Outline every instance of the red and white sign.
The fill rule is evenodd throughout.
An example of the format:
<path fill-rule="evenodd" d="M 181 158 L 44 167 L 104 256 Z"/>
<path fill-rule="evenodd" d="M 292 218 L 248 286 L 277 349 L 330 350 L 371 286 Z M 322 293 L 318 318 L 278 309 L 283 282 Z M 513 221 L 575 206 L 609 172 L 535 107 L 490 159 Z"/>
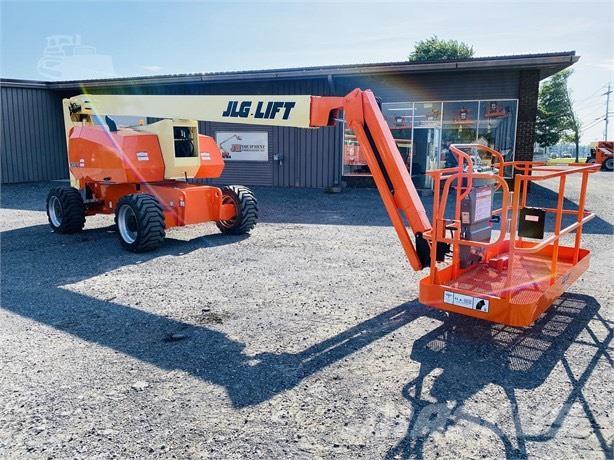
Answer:
<path fill-rule="evenodd" d="M 242 131 L 236 132 L 221 131 L 215 133 L 216 142 L 220 149 L 223 157 L 225 161 L 269 161 L 268 136 L 268 132 L 246 132 Z"/>

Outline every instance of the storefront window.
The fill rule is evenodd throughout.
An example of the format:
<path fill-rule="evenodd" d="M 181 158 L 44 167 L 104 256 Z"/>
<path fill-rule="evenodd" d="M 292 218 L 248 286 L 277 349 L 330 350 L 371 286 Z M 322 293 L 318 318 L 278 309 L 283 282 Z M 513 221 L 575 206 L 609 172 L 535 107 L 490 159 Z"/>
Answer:
<path fill-rule="evenodd" d="M 386 103 L 382 104 L 382 112 L 387 123 L 391 130 L 400 129 L 407 129 L 411 130 L 413 122 L 413 112 L 414 110 L 413 103 L 409 102 L 404 102 L 400 103 Z"/>
<path fill-rule="evenodd" d="M 382 105 L 382 112 L 387 123 L 396 141 L 397 146 L 402 156 L 405 163 L 409 166 L 411 159 L 413 116 L 413 103 L 409 102 L 401 103 L 386 103 Z M 363 151 L 357 142 L 354 133 L 347 128 L 344 133 L 344 140 L 343 163 L 344 175 L 369 175 L 370 173 Z"/>
<path fill-rule="evenodd" d="M 362 149 L 357 142 L 355 135 L 351 129 L 345 129 L 344 132 L 343 161 L 343 175 L 370 175 L 369 169 Z"/>
<path fill-rule="evenodd" d="M 513 159 L 516 127 L 517 100 L 474 100 L 472 101 L 437 102 L 411 102 L 383 103 L 382 110 L 384 117 L 396 141 L 397 147 L 417 187 L 428 187 L 429 183 L 426 171 L 439 168 L 456 166 L 455 156 L 450 153 L 448 148 L 450 144 L 483 143 L 501 152 L 509 160 Z M 344 137 L 343 165 L 345 175 L 366 175 L 370 174 L 363 152 L 351 130 L 346 130 Z"/>
<path fill-rule="evenodd" d="M 441 123 L 441 116 L 442 102 L 422 102 L 420 103 L 415 103 L 414 110 L 414 124 L 415 128 L 439 128 Z"/>
<path fill-rule="evenodd" d="M 421 188 L 430 186 L 430 181 L 425 172 L 439 167 L 441 132 L 442 102 L 420 102 L 414 104 L 414 109 L 413 154 L 410 171 L 411 176 L 414 183 L 417 187 Z"/>
<path fill-rule="evenodd" d="M 480 101 L 480 117 L 478 131 L 478 141 L 483 143 L 500 152 L 505 156 L 506 160 L 512 160 L 514 147 L 516 127 L 516 109 L 517 101 L 512 101 L 490 100 L 490 101 Z"/>
<path fill-rule="evenodd" d="M 414 123 L 414 104 L 409 101 L 404 103 L 387 103 L 382 105 L 382 111 L 398 147 L 404 162 L 409 169 L 411 163 L 412 151 L 412 134 Z"/>
<path fill-rule="evenodd" d="M 475 142 L 477 133 L 479 110 L 479 103 L 476 101 L 462 101 L 460 102 L 443 102 L 443 109 L 442 136 L 441 162 L 440 163 L 441 167 L 452 167 L 457 164 L 455 156 L 450 152 L 448 148 L 450 144 L 462 144 Z"/>

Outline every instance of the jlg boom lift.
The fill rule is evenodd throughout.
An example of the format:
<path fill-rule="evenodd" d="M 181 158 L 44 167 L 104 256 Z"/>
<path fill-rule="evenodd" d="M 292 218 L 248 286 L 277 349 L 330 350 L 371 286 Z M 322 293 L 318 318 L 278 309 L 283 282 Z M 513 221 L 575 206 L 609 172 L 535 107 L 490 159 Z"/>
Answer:
<path fill-rule="evenodd" d="M 125 248 L 136 252 L 154 249 L 162 243 L 166 231 L 172 227 L 214 221 L 223 233 L 248 233 L 256 224 L 258 208 L 253 192 L 242 186 L 217 187 L 190 183 L 188 179 L 219 178 L 225 163 L 213 138 L 199 134 L 197 120 L 306 128 L 332 127 L 343 110 L 345 124 L 352 129 L 365 155 L 375 183 L 410 264 L 416 272 L 429 267 L 429 274 L 420 281 L 420 302 L 434 307 L 513 326 L 528 326 L 587 269 L 591 252 L 580 247 L 583 224 L 595 216 L 584 208 L 589 174 L 600 167 L 596 165 L 550 168 L 534 162 L 506 162 L 499 152 L 480 145 L 452 145 L 458 166 L 430 171 L 434 184 L 434 206 L 431 223 L 372 92 L 355 89 L 345 97 L 291 96 L 151 96 L 83 95 L 63 100 L 72 187 L 53 188 L 47 198 L 47 211 L 51 227 L 60 234 L 82 230 L 87 215 L 115 214 L 119 237 Z M 558 199 L 555 208 L 532 208 L 527 203 L 529 182 L 559 180 Z M 577 210 L 564 209 L 565 183 L 570 174 L 581 175 L 581 190 Z M 154 123 L 119 129 L 109 116 L 148 116 L 164 119 Z M 547 214 L 554 215 L 554 234 L 544 238 L 544 227 Z M 575 231 L 574 246 L 562 246 L 560 237 Z M 513 193 L 503 175 L 506 169 L 515 171 Z M 501 208 L 493 209 L 494 192 L 501 191 Z M 485 158 L 488 172 L 474 166 L 476 158 Z M 563 216 L 574 220 L 563 229 Z M 498 234 L 492 230 L 498 221 Z"/>

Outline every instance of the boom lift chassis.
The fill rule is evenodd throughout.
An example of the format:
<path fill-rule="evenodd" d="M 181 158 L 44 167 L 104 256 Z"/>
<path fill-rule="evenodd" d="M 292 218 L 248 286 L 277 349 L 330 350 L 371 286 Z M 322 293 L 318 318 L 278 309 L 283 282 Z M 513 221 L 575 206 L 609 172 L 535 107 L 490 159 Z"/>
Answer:
<path fill-rule="evenodd" d="M 600 165 L 549 168 L 538 162 L 506 161 L 498 151 L 476 144 L 451 146 L 459 165 L 427 172 L 434 181 L 433 219 L 431 223 L 373 93 L 356 89 L 344 97 L 290 96 L 136 96 L 82 95 L 64 101 L 72 187 L 50 193 L 47 207 L 51 226 L 60 233 L 81 230 L 86 215 L 115 213 L 122 244 L 130 250 L 148 250 L 159 246 L 167 228 L 215 220 L 223 232 L 248 233 L 256 223 L 257 207 L 254 195 L 244 187 L 221 188 L 190 183 L 186 179 L 219 177 L 223 168 L 221 153 L 211 138 L 201 135 L 189 137 L 197 131 L 196 120 L 312 128 L 331 126 L 338 122 L 340 111 L 362 148 L 376 186 L 411 267 L 417 271 L 429 267 L 429 274 L 420 281 L 420 302 L 433 307 L 512 326 L 529 326 L 588 268 L 590 252 L 580 247 L 583 225 L 595 216 L 585 209 L 588 178 Z M 527 205 L 529 183 L 554 179 L 559 181 L 557 205 L 553 208 L 532 208 Z M 131 130 L 118 130 L 107 117 L 107 127 L 93 126 L 93 118 L 105 115 L 142 115 L 173 119 Z M 572 174 L 582 175 L 578 210 L 563 209 L 566 179 Z M 491 173 L 477 172 L 468 150 L 490 158 Z M 545 213 L 554 216 L 554 233 L 543 238 Z M 175 155 L 171 152 L 164 132 L 174 129 Z M 561 237 L 575 231 L 574 246 L 561 246 Z M 506 170 L 516 171 L 512 193 L 504 176 Z M 500 191 L 501 207 L 492 211 L 492 198 Z M 149 222 L 154 228 L 143 241 L 143 221 Z M 489 237 L 495 221 L 500 223 L 498 237 Z M 563 216 L 571 216 L 575 222 L 562 229 Z M 177 158 L 177 151 L 185 152 L 188 159 Z M 186 149 L 184 141 L 191 140 L 194 146 Z"/>

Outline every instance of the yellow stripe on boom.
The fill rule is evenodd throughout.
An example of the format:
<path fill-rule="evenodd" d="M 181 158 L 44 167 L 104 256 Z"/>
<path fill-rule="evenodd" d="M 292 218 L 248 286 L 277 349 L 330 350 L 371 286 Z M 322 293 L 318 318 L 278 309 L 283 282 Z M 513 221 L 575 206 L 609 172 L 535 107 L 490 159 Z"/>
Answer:
<path fill-rule="evenodd" d="M 172 119 L 182 119 L 243 124 L 308 128 L 310 124 L 310 113 L 311 97 L 303 95 L 280 96 L 243 96 L 145 95 L 80 95 L 69 99 L 70 103 L 78 105 L 81 113 L 90 115 L 139 116 Z"/>

